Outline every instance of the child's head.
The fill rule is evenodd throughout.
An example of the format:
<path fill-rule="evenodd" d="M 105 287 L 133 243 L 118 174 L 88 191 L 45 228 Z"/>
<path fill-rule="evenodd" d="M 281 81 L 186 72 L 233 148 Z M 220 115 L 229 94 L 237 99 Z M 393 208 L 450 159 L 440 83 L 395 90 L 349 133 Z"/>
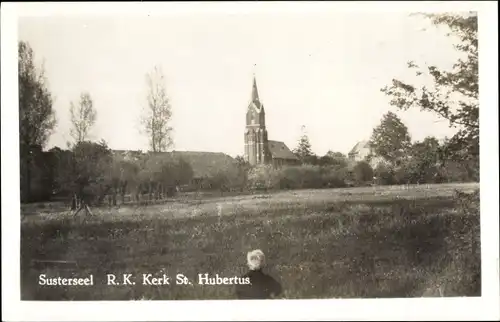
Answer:
<path fill-rule="evenodd" d="M 265 263 L 265 256 L 263 252 L 259 249 L 251 251 L 247 253 L 247 264 L 250 270 L 259 270 L 263 268 Z"/>

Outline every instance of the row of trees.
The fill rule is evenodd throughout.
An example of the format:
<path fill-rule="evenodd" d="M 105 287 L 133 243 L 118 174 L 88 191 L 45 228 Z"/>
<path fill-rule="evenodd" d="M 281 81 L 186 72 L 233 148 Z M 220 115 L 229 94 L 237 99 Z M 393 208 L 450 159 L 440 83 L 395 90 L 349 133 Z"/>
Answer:
<path fill-rule="evenodd" d="M 101 204 L 106 196 L 112 199 L 111 203 L 116 204 L 119 197 L 123 204 L 126 195 L 131 195 L 134 200 L 139 201 L 144 199 L 153 200 L 162 199 L 173 194 L 176 186 L 189 182 L 193 175 L 192 167 L 182 159 L 175 159 L 164 156 L 160 158 L 153 153 L 142 155 L 137 160 L 128 160 L 113 154 L 104 141 L 96 143 L 88 141 L 81 141 L 70 151 L 55 148 L 49 151 L 46 160 L 49 169 L 53 171 L 49 179 L 54 193 L 62 197 L 69 197 L 75 193 L 88 203 Z"/>
<path fill-rule="evenodd" d="M 456 39 L 455 49 L 462 54 L 451 70 L 442 70 L 436 66 L 421 67 L 413 61 L 408 62 L 408 68 L 415 70 L 415 84 L 425 77 L 424 85 L 414 85 L 407 81 L 393 79 L 392 84 L 381 89 L 390 99 L 390 104 L 400 110 L 415 108 L 434 113 L 449 122 L 449 126 L 457 130 L 455 135 L 440 143 L 435 137 L 428 137 L 418 142 L 413 142 L 406 126 L 395 113 L 389 112 L 383 117 L 379 126 L 374 129 L 370 141 L 372 153 L 365 161 L 373 165 L 374 157 L 381 161 L 372 170 L 377 183 L 386 184 L 455 181 L 479 181 L 479 110 L 477 16 L 474 12 L 463 15 L 437 14 L 421 14 L 435 26 L 447 26 L 451 32 L 447 35 Z M 306 135 L 302 135 L 294 152 L 304 164 L 325 166 L 326 156 L 318 157 L 312 153 L 311 145 Z M 337 160 L 343 160 L 342 154 L 329 152 L 330 157 L 335 155 Z M 370 165 L 363 165 L 367 170 Z"/>
<path fill-rule="evenodd" d="M 370 157 L 361 161 L 352 161 L 345 157 L 340 156 L 340 153 L 332 153 L 319 157 L 313 155 L 306 159 L 301 165 L 275 168 L 269 165 L 264 165 L 251 168 L 248 173 L 248 188 L 253 189 L 273 190 L 278 189 L 302 189 L 378 185 L 414 184 L 456 182 L 467 182 L 479 180 L 477 164 L 466 160 L 458 161 L 450 159 L 440 162 L 440 151 L 444 148 L 434 137 L 428 137 L 422 141 L 411 144 L 407 151 L 411 153 L 402 161 L 398 160 L 396 165 L 383 161 L 372 167 Z"/>
<path fill-rule="evenodd" d="M 110 151 L 105 141 L 91 142 L 88 136 L 97 119 L 97 112 L 92 98 L 89 92 L 82 92 L 77 103 L 69 102 L 72 141 L 67 143 L 68 151 L 63 152 L 58 148 L 45 155 L 42 151 L 57 124 L 55 112 L 53 108 L 54 99 L 48 87 L 44 67 L 36 67 L 34 53 L 28 43 L 20 41 L 18 45 L 19 125 L 21 184 L 21 198 L 23 202 L 44 198 L 59 186 L 63 186 L 74 194 L 82 195 L 87 187 L 97 195 L 95 185 L 100 186 L 103 191 L 116 184 L 116 179 L 108 172 L 114 168 L 112 174 L 125 169 L 115 170 L 117 166 L 131 166 L 114 162 Z M 160 67 L 156 66 L 146 77 L 148 91 L 146 105 L 141 116 L 142 131 L 149 139 L 150 151 L 155 152 L 162 152 L 172 145 L 171 128 L 169 124 L 172 115 L 170 102 L 166 92 L 163 73 Z M 33 193 L 33 184 L 43 185 L 37 189 L 38 193 Z M 164 173 L 166 169 L 160 170 L 150 169 Z"/>

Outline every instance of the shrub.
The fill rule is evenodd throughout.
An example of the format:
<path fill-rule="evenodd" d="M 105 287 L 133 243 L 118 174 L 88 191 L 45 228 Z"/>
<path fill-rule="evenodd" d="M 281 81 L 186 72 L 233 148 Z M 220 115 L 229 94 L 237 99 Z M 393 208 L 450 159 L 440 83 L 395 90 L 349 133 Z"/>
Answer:
<path fill-rule="evenodd" d="M 310 189 L 330 187 L 346 187 L 347 168 L 336 166 L 323 167 L 315 165 L 310 165 L 306 164 L 297 166 L 287 166 L 277 169 L 275 169 L 270 166 L 259 166 L 253 169 L 249 174 L 249 180 L 253 189 L 271 189 L 275 188 L 286 189 Z"/>
<path fill-rule="evenodd" d="M 347 169 L 340 167 L 323 167 L 311 165 L 303 165 L 301 166 L 293 166 L 280 169 L 281 175 L 280 187 L 287 189 L 307 189 L 331 187 L 344 187 L 347 175 Z"/>
<path fill-rule="evenodd" d="M 349 174 L 348 170 L 346 166 L 332 166 L 330 167 L 325 167 L 321 169 L 323 185 L 323 187 L 332 188 L 337 188 L 346 187 Z"/>
<path fill-rule="evenodd" d="M 448 160 L 450 161 L 445 161 L 440 169 L 440 175 L 445 178 L 444 180 L 448 182 L 461 182 L 478 181 L 479 177 L 477 176 L 479 165 L 471 165 L 465 160 L 462 162 L 452 160 Z"/>
<path fill-rule="evenodd" d="M 354 182 L 358 185 L 360 185 L 373 180 L 374 172 L 372 168 L 368 162 L 364 161 L 357 162 L 353 169 L 353 176 Z"/>
<path fill-rule="evenodd" d="M 280 171 L 274 168 L 270 165 L 258 165 L 250 170 L 248 174 L 248 185 L 250 189 L 255 190 L 263 190 L 276 189 L 280 187 Z"/>
<path fill-rule="evenodd" d="M 454 191 L 453 197 L 456 202 L 457 206 L 459 210 L 462 214 L 467 215 L 474 211 L 478 212 L 479 210 L 480 198 L 480 194 L 479 189 L 474 190 L 472 193 L 468 193 L 462 192 L 456 189 Z"/>

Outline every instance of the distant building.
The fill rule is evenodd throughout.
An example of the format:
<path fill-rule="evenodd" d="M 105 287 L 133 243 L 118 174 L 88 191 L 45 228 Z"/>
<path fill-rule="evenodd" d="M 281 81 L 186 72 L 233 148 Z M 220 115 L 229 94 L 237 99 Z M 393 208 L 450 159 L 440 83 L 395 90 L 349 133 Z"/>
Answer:
<path fill-rule="evenodd" d="M 206 178 L 217 175 L 223 172 L 237 171 L 238 167 L 237 161 L 229 155 L 219 152 L 210 152 L 188 151 L 173 151 L 164 153 L 169 154 L 174 158 L 181 158 L 185 161 L 190 164 L 193 171 L 193 178 Z"/>
<path fill-rule="evenodd" d="M 353 163 L 361 161 L 368 161 L 368 162 L 372 168 L 375 168 L 379 163 L 384 162 L 384 159 L 378 156 L 372 155 L 372 149 L 370 145 L 370 142 L 365 140 L 366 141 L 361 141 L 356 144 L 351 150 L 348 154 L 348 160 Z"/>
<path fill-rule="evenodd" d="M 348 159 L 351 161 L 355 161 L 357 162 L 365 160 L 371 153 L 371 149 L 369 141 L 360 141 L 354 146 L 348 154 Z"/>
<path fill-rule="evenodd" d="M 272 141 L 268 139 L 268 134 L 265 123 L 265 112 L 264 107 L 259 97 L 257 87 L 255 76 L 254 75 L 253 82 L 251 100 L 248 106 L 246 116 L 246 127 L 244 135 L 244 140 L 245 146 L 244 155 L 245 161 L 252 165 L 263 164 L 271 164 L 276 167 L 292 164 L 297 164 L 299 160 L 289 149 L 284 142 L 278 141 Z"/>

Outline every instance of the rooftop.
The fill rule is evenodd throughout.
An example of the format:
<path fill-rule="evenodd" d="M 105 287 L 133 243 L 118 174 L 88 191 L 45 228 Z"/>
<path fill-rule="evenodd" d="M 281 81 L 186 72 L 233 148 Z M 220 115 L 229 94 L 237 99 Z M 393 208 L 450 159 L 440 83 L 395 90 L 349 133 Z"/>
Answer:
<path fill-rule="evenodd" d="M 292 151 L 286 146 L 284 142 L 278 141 L 274 141 L 270 140 L 268 142 L 269 144 L 269 148 L 271 155 L 273 158 L 284 159 L 289 159 L 296 160 L 298 159 Z"/>
<path fill-rule="evenodd" d="M 142 155 L 148 155 L 154 158 L 164 158 L 171 157 L 175 159 L 181 158 L 192 166 L 194 177 L 208 177 L 216 174 L 222 171 L 237 171 L 237 161 L 230 156 L 223 153 L 217 152 L 187 151 L 156 152 L 143 153 L 138 151 L 114 150 L 115 153 L 124 154 L 134 154 L 139 153 Z"/>

